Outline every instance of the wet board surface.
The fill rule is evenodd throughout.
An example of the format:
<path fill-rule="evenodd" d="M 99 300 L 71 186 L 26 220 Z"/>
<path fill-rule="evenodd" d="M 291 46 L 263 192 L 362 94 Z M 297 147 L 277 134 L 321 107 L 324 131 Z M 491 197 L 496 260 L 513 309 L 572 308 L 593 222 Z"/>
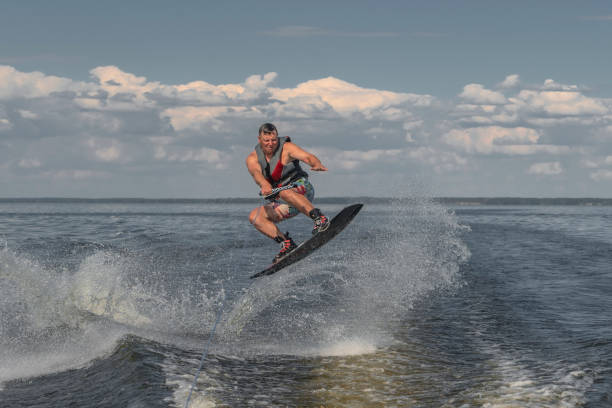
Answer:
<path fill-rule="evenodd" d="M 344 229 L 360 211 L 364 204 L 353 204 L 343 209 L 331 220 L 329 228 L 325 231 L 318 233 L 308 240 L 302 243 L 290 253 L 277 262 L 273 264 L 266 269 L 258 273 L 251 276 L 250 279 L 273 274 L 290 265 L 301 260 L 328 242 Z"/>

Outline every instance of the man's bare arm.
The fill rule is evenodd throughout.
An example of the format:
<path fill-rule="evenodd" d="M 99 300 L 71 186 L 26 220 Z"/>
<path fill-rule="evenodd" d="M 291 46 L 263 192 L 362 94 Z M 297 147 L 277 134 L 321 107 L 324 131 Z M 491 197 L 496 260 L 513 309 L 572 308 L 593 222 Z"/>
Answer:
<path fill-rule="evenodd" d="M 253 152 L 247 156 L 246 163 L 247 168 L 254 180 L 260 187 L 262 195 L 267 195 L 272 189 L 271 185 L 265 178 L 262 173 L 261 165 L 259 163 L 255 152 Z"/>
<path fill-rule="evenodd" d="M 297 159 L 311 166 L 311 170 L 316 171 L 326 171 L 328 170 L 321 162 L 316 156 L 302 149 L 298 146 L 292 143 L 288 142 L 284 146 L 289 156 L 289 160 L 293 160 Z"/>

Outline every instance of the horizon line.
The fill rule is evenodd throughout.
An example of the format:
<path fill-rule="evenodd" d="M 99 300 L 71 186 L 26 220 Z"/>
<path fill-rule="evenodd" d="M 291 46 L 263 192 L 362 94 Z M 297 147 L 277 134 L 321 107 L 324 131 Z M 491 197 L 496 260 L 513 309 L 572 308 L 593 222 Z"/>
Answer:
<path fill-rule="evenodd" d="M 472 201 L 481 200 L 487 201 L 496 200 L 538 200 L 543 201 L 558 200 L 581 201 L 589 200 L 606 201 L 612 201 L 612 197 L 580 196 L 581 197 L 561 196 L 504 196 L 425 196 L 420 195 L 410 196 L 362 196 L 331 196 L 317 197 L 314 201 L 323 200 L 339 200 L 356 199 L 379 200 L 407 199 L 414 198 L 427 198 L 435 200 L 451 200 L 455 201 L 460 200 Z M 109 197 L 47 196 L 34 196 L 30 197 L 24 196 L 16 196 L 12 197 L 0 197 L 0 202 L 15 201 L 212 201 L 231 200 L 254 201 L 260 201 L 262 198 L 252 197 L 211 197 L 207 198 L 199 197 L 119 197 L 121 196 Z"/>

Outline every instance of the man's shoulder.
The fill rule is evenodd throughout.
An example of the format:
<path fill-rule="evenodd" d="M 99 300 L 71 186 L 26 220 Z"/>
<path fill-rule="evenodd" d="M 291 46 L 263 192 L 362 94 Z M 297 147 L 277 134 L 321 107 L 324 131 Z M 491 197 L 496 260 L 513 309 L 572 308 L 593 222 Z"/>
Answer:
<path fill-rule="evenodd" d="M 292 142 L 286 142 L 283 147 L 284 147 L 284 152 L 291 155 L 292 153 L 296 153 L 304 151 L 303 150 L 300 146 Z"/>
<path fill-rule="evenodd" d="M 283 146 L 284 148 L 288 148 L 290 149 L 294 148 L 299 147 L 298 145 L 293 142 L 289 141 L 286 141 Z"/>

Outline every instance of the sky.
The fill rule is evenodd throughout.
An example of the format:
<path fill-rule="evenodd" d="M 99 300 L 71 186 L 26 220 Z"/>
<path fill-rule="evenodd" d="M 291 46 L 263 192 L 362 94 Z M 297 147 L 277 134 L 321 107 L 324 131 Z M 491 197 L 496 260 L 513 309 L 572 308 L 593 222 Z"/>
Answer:
<path fill-rule="evenodd" d="M 394 196 L 414 193 L 458 197 L 612 197 L 612 3 L 603 1 L 328 1 L 324 2 L 252 1 L 205 2 L 201 1 L 4 1 L 0 15 L 0 157 L 0 197 L 122 197 L 173 198 L 256 197 L 259 190 L 246 170 L 245 159 L 256 143 L 258 126 L 271 121 L 297 144 L 318 156 L 330 171 L 310 173 L 318 196 Z"/>

